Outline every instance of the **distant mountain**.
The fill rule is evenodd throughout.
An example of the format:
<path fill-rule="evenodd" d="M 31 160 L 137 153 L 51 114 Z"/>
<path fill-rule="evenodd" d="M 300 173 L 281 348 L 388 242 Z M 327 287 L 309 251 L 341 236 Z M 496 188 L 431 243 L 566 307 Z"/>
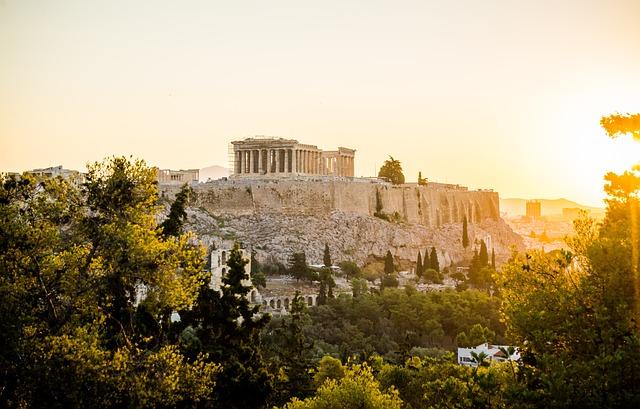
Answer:
<path fill-rule="evenodd" d="M 199 174 L 199 179 L 201 182 L 205 182 L 209 179 L 214 180 L 219 179 L 223 177 L 228 177 L 230 173 L 228 169 L 224 167 L 216 165 L 211 166 L 200 169 Z"/>
<path fill-rule="evenodd" d="M 562 208 L 577 208 L 589 211 L 593 216 L 604 213 L 604 209 L 602 208 L 588 206 L 582 205 L 573 201 L 562 198 L 560 199 L 535 199 L 541 201 L 541 212 L 543 216 L 562 215 Z M 505 199 L 500 199 L 500 211 L 511 217 L 526 215 L 526 203 L 528 199 L 512 198 L 507 198 Z"/>

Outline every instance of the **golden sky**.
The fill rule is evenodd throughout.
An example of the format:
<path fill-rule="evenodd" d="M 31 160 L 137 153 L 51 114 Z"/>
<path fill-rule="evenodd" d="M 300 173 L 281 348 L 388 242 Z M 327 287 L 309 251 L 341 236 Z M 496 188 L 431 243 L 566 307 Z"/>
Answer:
<path fill-rule="evenodd" d="M 621 170 L 640 160 L 640 144 L 627 139 L 608 140 L 598 125 L 600 116 L 615 112 L 640 112 L 640 0 L 526 1 L 488 0 L 446 1 L 324 1 L 102 0 L 0 0 L 0 171 L 16 171 L 59 164 L 82 171 L 85 163 L 116 154 L 141 156 L 151 164 L 169 168 L 196 168 L 227 163 L 228 141 L 257 134 L 289 137 L 327 149 L 343 146 L 356 148 L 356 175 L 371 176 L 389 154 L 402 161 L 408 181 L 415 181 L 419 170 L 430 179 L 498 190 L 502 197 L 565 197 L 588 204 L 601 205 L 603 174 L 608 170 Z"/>

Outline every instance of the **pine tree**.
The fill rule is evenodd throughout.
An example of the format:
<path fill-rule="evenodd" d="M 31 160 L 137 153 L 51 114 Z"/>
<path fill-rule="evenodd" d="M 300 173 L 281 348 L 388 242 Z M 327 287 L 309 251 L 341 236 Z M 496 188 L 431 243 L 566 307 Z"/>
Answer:
<path fill-rule="evenodd" d="M 466 215 L 465 214 L 463 221 L 462 240 L 462 244 L 465 249 L 469 246 L 468 227 L 468 223 Z"/>
<path fill-rule="evenodd" d="M 430 264 L 430 268 L 438 272 L 440 272 L 440 268 L 437 253 L 435 247 L 431 247 Z"/>
<path fill-rule="evenodd" d="M 309 274 L 309 268 L 306 261 L 306 256 L 304 252 L 299 253 L 294 253 L 289 257 L 289 261 L 288 272 L 297 280 L 308 278 Z"/>
<path fill-rule="evenodd" d="M 329 247 L 327 243 L 325 243 L 324 255 L 323 259 L 325 267 L 330 267 L 332 266 L 332 262 L 330 252 Z"/>
<path fill-rule="evenodd" d="M 478 256 L 481 269 L 483 267 L 484 267 L 488 266 L 489 262 L 488 250 L 484 241 L 485 240 L 481 240 L 481 244 L 480 249 L 479 256 Z"/>
<path fill-rule="evenodd" d="M 421 277 L 423 272 L 423 268 L 422 261 L 421 253 L 422 252 L 418 251 L 415 273 L 417 277 Z"/>

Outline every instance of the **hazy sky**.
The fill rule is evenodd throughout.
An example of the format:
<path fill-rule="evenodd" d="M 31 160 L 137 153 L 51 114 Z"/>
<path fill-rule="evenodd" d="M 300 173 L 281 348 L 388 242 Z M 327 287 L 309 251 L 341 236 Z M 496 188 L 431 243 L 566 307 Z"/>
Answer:
<path fill-rule="evenodd" d="M 402 161 L 408 181 L 416 181 L 418 169 L 429 179 L 498 190 L 502 197 L 566 197 L 589 204 L 600 204 L 604 172 L 610 169 L 621 171 L 640 159 L 640 144 L 627 139 L 607 140 L 598 123 L 601 115 L 616 112 L 640 112 L 640 0 L 564 1 L 559 0 L 375 1 L 324 0 L 320 1 L 230 1 L 0 0 L 0 171 L 59 165 L 82 170 L 85 163 L 116 154 L 141 156 L 151 164 L 169 168 L 199 168 L 215 164 L 226 165 L 228 141 L 257 134 L 291 137 L 329 150 L 342 145 L 357 149 L 356 174 L 371 176 L 389 154 Z"/>

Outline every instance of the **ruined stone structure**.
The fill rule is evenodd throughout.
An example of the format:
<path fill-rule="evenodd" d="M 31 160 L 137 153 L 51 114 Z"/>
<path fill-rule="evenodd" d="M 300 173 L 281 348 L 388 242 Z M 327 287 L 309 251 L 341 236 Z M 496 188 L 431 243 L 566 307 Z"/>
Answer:
<path fill-rule="evenodd" d="M 156 168 L 157 176 L 157 180 L 159 184 L 166 184 L 181 185 L 185 183 L 197 183 L 199 179 L 199 169 L 178 170 L 162 169 Z"/>
<path fill-rule="evenodd" d="M 302 144 L 293 139 L 275 138 L 265 138 L 255 137 L 233 142 L 233 170 L 232 177 L 281 176 L 304 175 L 315 175 L 349 177 L 354 177 L 354 168 L 355 150 L 341 147 L 334 151 L 323 151 L 314 145 Z"/>
<path fill-rule="evenodd" d="M 211 251 L 210 260 L 211 281 L 209 285 L 210 288 L 216 291 L 220 291 L 222 284 L 222 280 L 228 271 L 227 260 L 232 249 L 226 248 L 222 249 L 215 249 Z M 245 268 L 245 272 L 248 278 L 241 283 L 245 286 L 253 286 L 250 279 L 251 275 L 251 259 L 249 251 L 245 249 L 240 249 L 243 259 L 247 261 Z M 249 295 L 251 302 L 259 304 L 261 301 L 260 295 L 254 287 Z"/>

